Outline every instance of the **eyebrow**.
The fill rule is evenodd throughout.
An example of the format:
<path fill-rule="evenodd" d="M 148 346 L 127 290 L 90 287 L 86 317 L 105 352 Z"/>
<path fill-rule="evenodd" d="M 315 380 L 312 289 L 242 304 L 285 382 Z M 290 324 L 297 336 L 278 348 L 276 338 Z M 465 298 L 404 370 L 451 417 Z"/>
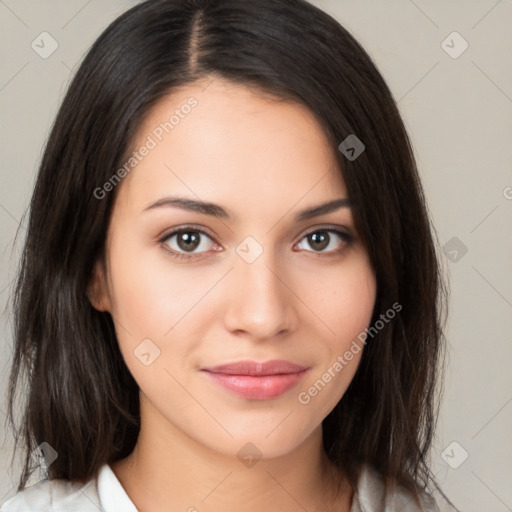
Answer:
<path fill-rule="evenodd" d="M 152 210 L 157 208 L 164 207 L 178 208 L 186 211 L 198 213 L 232 221 L 235 217 L 221 206 L 214 203 L 200 201 L 188 198 L 172 196 L 168 196 L 160 199 L 146 207 L 144 211 Z M 295 221 L 299 222 L 336 211 L 341 208 L 350 208 L 350 200 L 347 198 L 340 198 L 300 211 L 295 217 Z"/>

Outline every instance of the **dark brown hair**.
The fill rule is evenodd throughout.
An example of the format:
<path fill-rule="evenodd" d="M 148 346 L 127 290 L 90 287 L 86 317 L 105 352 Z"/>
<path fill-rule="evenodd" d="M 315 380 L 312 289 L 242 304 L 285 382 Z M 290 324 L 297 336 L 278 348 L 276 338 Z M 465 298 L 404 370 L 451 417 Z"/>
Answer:
<path fill-rule="evenodd" d="M 404 486 L 416 495 L 433 481 L 428 458 L 436 423 L 444 347 L 443 324 L 447 291 L 437 257 L 437 239 L 430 220 L 411 145 L 393 96 L 366 50 L 336 20 L 304 0 L 148 0 L 132 8 L 111 23 L 88 52 L 70 86 L 60 108 L 45 149 L 30 206 L 28 230 L 13 301 L 15 320 L 14 354 L 9 383 L 9 418 L 18 440 L 25 443 L 25 462 L 18 489 L 24 488 L 32 470 L 30 452 L 45 441 L 59 453 L 48 469 L 48 477 L 86 482 L 103 463 L 111 463 L 132 453 L 140 427 L 138 386 L 127 369 L 119 349 L 111 316 L 93 309 L 85 293 L 94 263 L 102 257 L 114 193 L 99 201 L 94 194 L 121 165 L 140 124 L 152 107 L 175 88 L 205 77 L 221 77 L 287 101 L 304 103 L 317 118 L 338 158 L 353 209 L 356 228 L 366 248 L 377 279 L 377 295 L 371 324 L 396 302 L 403 310 L 367 342 L 358 370 L 344 396 L 323 422 L 324 450 L 355 486 L 363 463 L 369 464 L 381 473 L 388 488 L 393 482 Z M 365 144 L 365 151 L 353 160 L 345 157 L 337 146 L 352 133 Z M 28 389 L 19 430 L 14 419 L 15 397 L 24 370 L 27 376 Z"/>

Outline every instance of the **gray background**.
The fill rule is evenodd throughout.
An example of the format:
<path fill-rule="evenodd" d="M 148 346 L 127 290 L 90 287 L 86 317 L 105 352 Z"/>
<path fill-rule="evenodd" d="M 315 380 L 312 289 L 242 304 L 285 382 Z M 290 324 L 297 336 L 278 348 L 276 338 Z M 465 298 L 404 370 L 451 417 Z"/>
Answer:
<path fill-rule="evenodd" d="M 373 58 L 393 92 L 411 136 L 431 212 L 442 245 L 446 247 L 444 262 L 452 287 L 448 329 L 449 363 L 438 431 L 431 464 L 445 492 L 462 511 L 512 511 L 512 443 L 510 434 L 512 422 L 512 341 L 512 229 L 512 0 L 447 1 L 407 0 L 315 0 L 315 4 L 332 14 L 359 40 Z M 0 76 L 0 107 L 2 113 L 0 187 L 0 295 L 2 346 L 0 353 L 0 391 L 4 397 L 12 348 L 11 319 L 6 307 L 24 234 L 22 215 L 27 207 L 45 139 L 67 86 L 85 52 L 110 21 L 136 2 L 116 0 L 48 0 L 44 1 L 0 0 L 1 67 Z M 0 403 L 1 444 L 0 477 L 0 503 L 13 494 L 16 475 L 10 468 L 12 438 L 5 425 L 5 397 Z M 57 50 L 45 60 L 30 47 L 34 40 L 42 46 L 40 34 L 46 30 L 58 43 Z M 19 243 L 14 244 L 14 235 L 21 220 Z M 466 41 L 469 46 L 460 56 Z M 51 48 L 47 38 L 44 47 Z"/>

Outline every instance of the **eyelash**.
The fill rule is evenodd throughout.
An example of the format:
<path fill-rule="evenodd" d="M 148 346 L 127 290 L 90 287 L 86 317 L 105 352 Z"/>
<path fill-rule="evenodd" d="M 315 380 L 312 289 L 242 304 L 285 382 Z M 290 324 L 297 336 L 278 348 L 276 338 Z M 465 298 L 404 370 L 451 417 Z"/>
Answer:
<path fill-rule="evenodd" d="M 195 258 L 204 253 L 184 253 L 178 252 L 172 249 L 166 244 L 173 236 L 188 232 L 199 233 L 209 238 L 216 243 L 212 236 L 203 230 L 192 225 L 187 225 L 166 234 L 158 240 L 158 243 L 162 245 L 164 249 L 174 258 L 181 260 L 190 260 Z M 300 241 L 309 236 L 316 233 L 333 233 L 339 236 L 344 241 L 341 248 L 326 252 L 308 251 L 324 257 L 336 256 L 345 250 L 347 246 L 353 242 L 353 237 L 349 234 L 333 227 L 319 227 L 305 234 Z"/>

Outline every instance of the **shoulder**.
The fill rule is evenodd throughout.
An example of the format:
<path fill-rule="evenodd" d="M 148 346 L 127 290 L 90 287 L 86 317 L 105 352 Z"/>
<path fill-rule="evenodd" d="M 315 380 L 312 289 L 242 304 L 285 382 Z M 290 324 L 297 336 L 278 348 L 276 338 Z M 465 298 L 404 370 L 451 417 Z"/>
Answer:
<path fill-rule="evenodd" d="M 412 496 L 407 490 L 400 486 L 397 487 L 386 496 L 384 493 L 384 483 L 380 474 L 371 466 L 365 465 L 362 470 L 354 496 L 351 512 L 439 512 L 439 509 L 433 497 L 424 493 L 421 495 L 422 506 L 418 507 Z"/>
<path fill-rule="evenodd" d="M 79 510 L 81 512 L 97 512 L 101 510 L 98 496 L 96 480 L 94 478 L 85 484 L 75 483 L 65 480 L 54 479 L 56 480 L 44 479 L 35 484 L 30 486 L 19 492 L 5 502 L 0 508 L 0 512 L 66 512 Z"/>
<path fill-rule="evenodd" d="M 45 479 L 21 491 L 0 506 L 0 512 L 96 512 L 100 511 L 107 512 L 137 512 L 137 510 L 109 465 L 105 464 L 99 468 L 95 477 L 91 478 L 87 483 L 83 484 L 57 479 L 53 480 Z"/>

